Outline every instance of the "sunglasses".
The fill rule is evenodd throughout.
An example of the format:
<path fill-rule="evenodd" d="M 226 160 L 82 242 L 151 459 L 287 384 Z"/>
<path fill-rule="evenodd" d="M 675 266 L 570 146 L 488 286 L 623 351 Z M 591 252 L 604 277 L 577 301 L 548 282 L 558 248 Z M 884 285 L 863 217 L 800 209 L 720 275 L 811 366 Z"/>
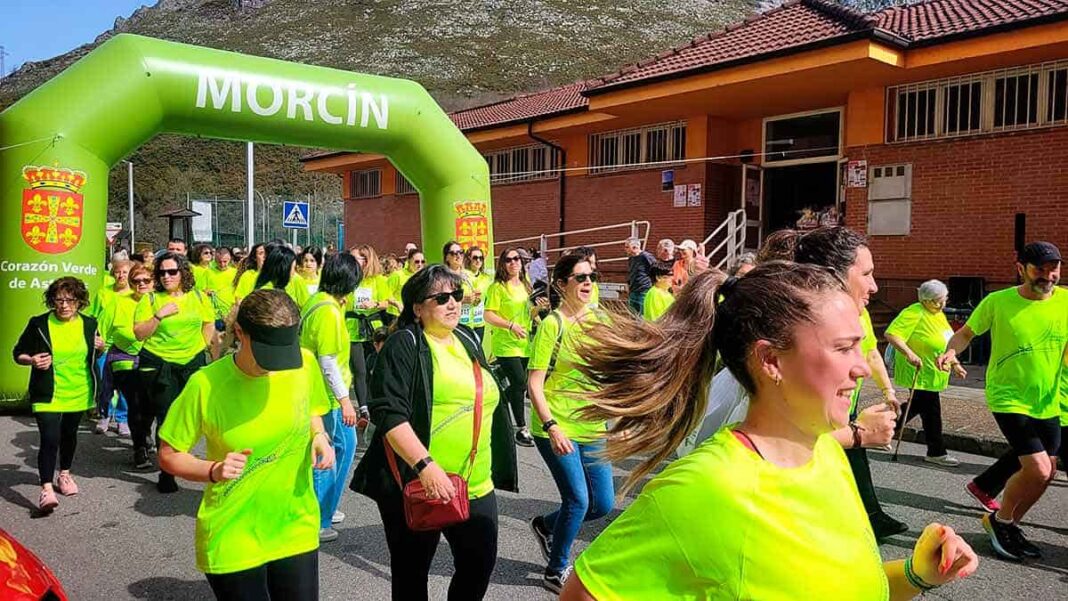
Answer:
<path fill-rule="evenodd" d="M 461 256 L 464 254 L 462 250 L 454 250 L 446 253 L 447 255 L 452 256 Z"/>
<path fill-rule="evenodd" d="M 416 265 L 422 265 L 426 264 L 426 261 L 424 260 L 413 260 L 412 263 Z"/>
<path fill-rule="evenodd" d="M 152 280 L 149 278 L 138 278 L 131 280 L 132 284 L 137 285 L 148 285 L 152 283 Z"/>
<path fill-rule="evenodd" d="M 508 263 L 517 262 L 521 261 L 521 258 L 518 256 L 513 256 L 511 257 L 507 257 L 504 259 L 504 263 Z"/>
<path fill-rule="evenodd" d="M 588 274 L 584 273 L 577 274 L 573 274 L 569 276 L 579 283 L 584 283 L 588 281 L 596 283 L 598 280 L 598 276 L 597 272 L 593 272 Z"/>
<path fill-rule="evenodd" d="M 74 304 L 78 303 L 78 300 L 73 298 L 54 298 L 54 304 L 58 306 L 58 305 L 69 304 Z"/>
<path fill-rule="evenodd" d="M 180 274 L 180 269 L 158 269 L 157 272 L 164 276 L 168 276 L 172 277 Z"/>
<path fill-rule="evenodd" d="M 472 255 L 471 258 L 472 261 L 483 261 L 484 259 L 485 258 L 479 255 Z"/>
<path fill-rule="evenodd" d="M 451 298 L 457 302 L 461 302 L 464 295 L 462 288 L 451 292 L 444 292 L 428 296 L 422 300 L 425 301 L 433 299 L 437 305 L 443 305 L 447 304 L 450 298 Z"/>

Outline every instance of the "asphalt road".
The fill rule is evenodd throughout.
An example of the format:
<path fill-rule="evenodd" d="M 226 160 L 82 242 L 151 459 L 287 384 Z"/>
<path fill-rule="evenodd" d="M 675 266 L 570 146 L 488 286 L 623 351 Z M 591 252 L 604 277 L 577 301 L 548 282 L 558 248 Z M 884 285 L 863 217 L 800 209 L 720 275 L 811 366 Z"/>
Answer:
<path fill-rule="evenodd" d="M 37 434 L 31 418 L 0 416 L 0 524 L 52 566 L 74 600 L 200 600 L 213 598 L 205 581 L 193 565 L 193 527 L 200 492 L 185 482 L 180 493 L 164 496 L 154 491 L 154 474 L 136 472 L 129 468 L 129 442 L 112 435 L 92 435 L 87 423 L 83 426 L 73 472 L 81 488 L 81 495 L 63 499 L 56 513 L 44 519 L 31 517 L 38 492 L 35 465 Z M 983 557 L 980 569 L 972 578 L 929 594 L 936 599 L 1012 601 L 1018 599 L 1050 601 L 1068 598 L 1068 485 L 1058 481 L 1028 517 L 1025 529 L 1046 554 L 1043 560 L 1020 565 L 995 559 L 978 520 L 980 513 L 961 489 L 966 480 L 990 462 L 988 458 L 960 455 L 963 465 L 950 471 L 921 463 L 922 448 L 906 443 L 900 463 L 890 463 L 888 454 L 873 453 L 874 477 L 887 510 L 917 529 L 882 546 L 885 559 L 905 557 L 921 525 L 937 520 L 955 527 Z M 558 502 L 555 486 L 535 449 L 520 449 L 522 494 L 501 493 L 499 556 L 488 600 L 552 599 L 539 585 L 543 563 L 525 523 L 533 514 L 552 510 Z M 384 538 L 373 503 L 349 492 L 341 505 L 348 518 L 340 527 L 341 539 L 321 547 L 320 577 L 323 600 L 389 599 L 389 564 Z M 443 542 L 431 571 L 432 598 L 444 599 L 452 564 L 447 544 Z M 604 519 L 584 527 L 576 551 L 581 550 L 608 522 Z"/>

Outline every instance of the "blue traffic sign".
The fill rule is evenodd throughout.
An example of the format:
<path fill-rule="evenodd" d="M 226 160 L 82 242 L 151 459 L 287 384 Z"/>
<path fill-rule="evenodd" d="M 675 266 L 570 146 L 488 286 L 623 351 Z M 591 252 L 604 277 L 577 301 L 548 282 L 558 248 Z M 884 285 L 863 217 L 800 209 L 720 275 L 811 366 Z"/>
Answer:
<path fill-rule="evenodd" d="M 283 201 L 283 227 L 294 229 L 309 229 L 309 221 L 310 211 L 309 204 L 305 202 L 291 201 Z"/>

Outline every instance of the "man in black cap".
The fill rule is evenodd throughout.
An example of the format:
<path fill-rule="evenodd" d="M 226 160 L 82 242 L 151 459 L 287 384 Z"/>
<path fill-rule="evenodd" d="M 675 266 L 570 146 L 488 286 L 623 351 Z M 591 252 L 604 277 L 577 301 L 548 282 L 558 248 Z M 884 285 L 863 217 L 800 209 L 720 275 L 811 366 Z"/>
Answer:
<path fill-rule="evenodd" d="M 992 344 L 985 389 L 988 405 L 1012 450 L 967 486 L 967 490 L 988 512 L 981 521 L 998 555 L 1011 560 L 1041 557 L 1041 551 L 1024 537 L 1019 525 L 1025 514 L 1042 496 L 1055 471 L 1055 456 L 1060 444 L 1060 378 L 1068 335 L 1068 290 L 1056 286 L 1060 278 L 1061 256 L 1059 249 L 1050 242 L 1034 242 L 1020 249 L 1016 266 L 1023 283 L 1018 286 L 994 292 L 982 300 L 965 325 L 949 339 L 946 352 L 938 358 L 938 367 L 947 371 L 974 336 L 990 331 Z M 994 497 L 1003 482 L 1005 489 L 1003 503 L 999 504 Z"/>

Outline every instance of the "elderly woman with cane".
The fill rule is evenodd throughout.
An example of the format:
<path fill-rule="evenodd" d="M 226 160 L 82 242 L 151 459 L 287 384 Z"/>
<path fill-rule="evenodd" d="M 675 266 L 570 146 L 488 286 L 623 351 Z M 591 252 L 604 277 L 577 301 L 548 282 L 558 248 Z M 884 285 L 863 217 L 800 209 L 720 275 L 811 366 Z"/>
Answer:
<path fill-rule="evenodd" d="M 886 341 L 894 348 L 894 381 L 897 386 L 910 388 L 912 392 L 909 402 L 903 404 L 899 413 L 898 428 L 903 429 L 910 419 L 918 413 L 921 417 L 927 448 L 924 461 L 944 467 L 956 467 L 961 462 L 948 454 L 943 439 L 940 393 L 948 387 L 949 373 L 937 368 L 936 358 L 945 351 L 946 345 L 953 332 L 943 311 L 948 297 L 948 288 L 940 280 L 928 280 L 918 288 L 918 301 L 902 310 L 889 326 L 885 334 Z M 958 360 L 952 364 L 953 373 L 962 379 L 967 374 Z"/>

